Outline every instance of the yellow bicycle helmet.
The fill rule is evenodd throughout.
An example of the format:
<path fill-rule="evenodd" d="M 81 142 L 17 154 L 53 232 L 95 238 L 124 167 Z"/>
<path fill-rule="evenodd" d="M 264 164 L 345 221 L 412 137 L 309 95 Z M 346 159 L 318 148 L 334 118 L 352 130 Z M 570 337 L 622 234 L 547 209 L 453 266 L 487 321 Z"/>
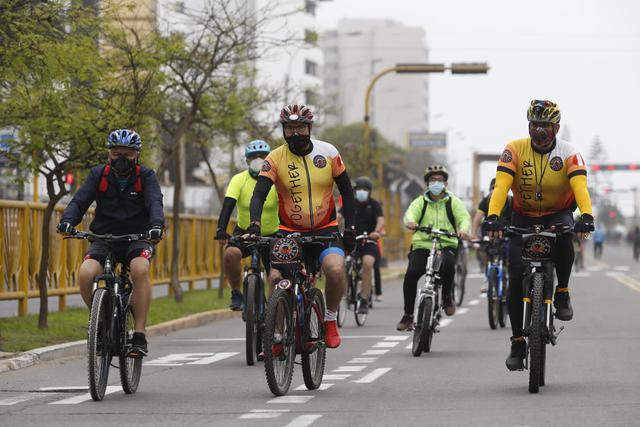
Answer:
<path fill-rule="evenodd" d="M 557 104 L 551 101 L 545 100 L 532 100 L 527 111 L 527 118 L 529 122 L 541 122 L 557 124 L 560 122 L 561 114 Z"/>
<path fill-rule="evenodd" d="M 442 174 L 447 182 L 449 174 L 448 171 L 444 165 L 431 165 L 426 168 L 424 175 L 424 181 L 428 183 L 429 177 L 434 174 Z"/>

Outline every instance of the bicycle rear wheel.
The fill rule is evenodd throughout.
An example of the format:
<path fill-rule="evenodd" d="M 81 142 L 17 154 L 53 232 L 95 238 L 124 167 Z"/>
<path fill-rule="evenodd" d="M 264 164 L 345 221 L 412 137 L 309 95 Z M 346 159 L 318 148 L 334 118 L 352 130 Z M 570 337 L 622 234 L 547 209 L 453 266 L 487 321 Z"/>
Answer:
<path fill-rule="evenodd" d="M 496 329 L 498 321 L 499 313 L 499 308 L 500 302 L 498 294 L 498 273 L 496 268 L 490 266 L 490 272 L 488 281 L 487 298 L 488 315 L 489 323 L 491 329 Z"/>
<path fill-rule="evenodd" d="M 304 382 L 307 389 L 312 390 L 319 388 L 322 382 L 325 367 L 326 357 L 326 347 L 324 341 L 325 336 L 324 321 L 325 310 L 324 303 L 324 298 L 321 291 L 316 288 L 311 288 L 307 293 L 308 305 L 305 309 L 305 322 L 303 330 L 303 337 L 302 368 Z"/>
<path fill-rule="evenodd" d="M 265 352 L 265 371 L 268 387 L 275 396 L 281 396 L 287 393 L 290 387 L 293 373 L 295 354 L 295 341 L 294 306 L 292 308 L 290 290 L 276 289 L 271 296 L 267 309 L 264 330 L 263 340 Z"/>
<path fill-rule="evenodd" d="M 256 357 L 258 345 L 258 317 L 257 308 L 259 304 L 257 298 L 258 298 L 257 291 L 259 287 L 259 277 L 254 274 L 250 274 L 246 277 L 245 296 L 245 333 L 246 337 L 245 341 L 246 359 L 246 363 L 250 366 L 254 365 Z"/>
<path fill-rule="evenodd" d="M 357 287 L 358 283 L 357 281 L 354 287 L 355 290 L 354 295 L 354 302 L 355 300 L 354 309 L 354 313 L 356 324 L 359 326 L 363 326 L 366 322 L 368 315 L 369 314 L 363 313 L 359 313 L 358 311 L 358 307 L 360 303 L 360 294 L 358 290 L 359 286 L 358 285 Z"/>
<path fill-rule="evenodd" d="M 127 356 L 128 345 L 131 341 L 135 328 L 135 319 L 131 305 L 127 305 L 124 312 L 123 327 L 121 333 L 121 350 L 119 355 L 120 377 L 122 386 L 125 393 L 132 394 L 136 392 L 138 387 L 141 376 L 142 361 L 142 357 L 132 358 Z"/>
<path fill-rule="evenodd" d="M 542 366 L 543 348 L 544 344 L 543 339 L 544 312 L 543 305 L 544 278 L 541 273 L 534 273 L 532 279 L 531 317 L 530 331 L 528 340 L 530 361 L 529 366 L 529 393 L 537 393 L 539 390 Z"/>
<path fill-rule="evenodd" d="M 433 305 L 433 298 L 425 296 L 420 299 L 418 313 L 414 329 L 412 348 L 412 353 L 415 357 L 419 357 L 423 351 L 429 352 L 431 348 L 431 343 L 433 332 L 431 324 Z"/>
<path fill-rule="evenodd" d="M 454 291 L 454 301 L 457 306 L 461 306 L 464 298 L 465 293 L 465 289 L 466 273 L 464 267 L 458 262 L 455 267 L 454 286 L 453 293 Z"/>
<path fill-rule="evenodd" d="M 111 357 L 109 338 L 109 325 L 111 310 L 110 312 L 109 294 L 107 290 L 103 288 L 97 288 L 93 295 L 88 330 L 87 348 L 88 364 L 88 371 L 89 389 L 91 396 L 94 401 L 99 401 L 103 399 L 105 394 L 108 379 Z"/>

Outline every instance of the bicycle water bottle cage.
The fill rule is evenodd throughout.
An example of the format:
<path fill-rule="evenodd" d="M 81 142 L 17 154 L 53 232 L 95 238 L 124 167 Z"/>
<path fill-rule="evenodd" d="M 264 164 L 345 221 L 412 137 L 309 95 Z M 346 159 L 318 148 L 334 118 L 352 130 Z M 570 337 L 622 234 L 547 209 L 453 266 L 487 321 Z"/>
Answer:
<path fill-rule="evenodd" d="M 546 232 L 536 232 L 538 233 L 524 234 L 522 237 L 523 242 L 522 253 L 523 260 L 528 261 L 546 261 L 552 259 L 553 255 L 555 239 L 555 234 Z"/>

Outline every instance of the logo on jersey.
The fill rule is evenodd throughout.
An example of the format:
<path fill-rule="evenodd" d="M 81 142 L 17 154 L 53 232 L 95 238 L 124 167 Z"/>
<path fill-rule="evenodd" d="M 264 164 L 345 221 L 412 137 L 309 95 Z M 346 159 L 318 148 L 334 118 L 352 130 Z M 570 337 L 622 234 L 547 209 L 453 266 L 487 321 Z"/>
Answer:
<path fill-rule="evenodd" d="M 563 167 L 563 160 L 558 156 L 554 156 L 556 157 L 551 158 L 549 162 L 550 168 L 555 171 L 560 171 Z"/>
<path fill-rule="evenodd" d="M 325 157 L 321 155 L 316 155 L 313 159 L 313 161 L 314 165 L 318 168 L 322 168 L 326 167 L 327 163 L 327 161 Z"/>
<path fill-rule="evenodd" d="M 504 163 L 509 163 L 512 161 L 513 157 L 511 152 L 507 149 L 505 149 L 502 154 L 500 158 L 500 161 Z"/>
<path fill-rule="evenodd" d="M 271 165 L 268 161 L 264 161 L 264 162 L 261 169 L 264 172 L 269 172 L 271 169 Z"/>

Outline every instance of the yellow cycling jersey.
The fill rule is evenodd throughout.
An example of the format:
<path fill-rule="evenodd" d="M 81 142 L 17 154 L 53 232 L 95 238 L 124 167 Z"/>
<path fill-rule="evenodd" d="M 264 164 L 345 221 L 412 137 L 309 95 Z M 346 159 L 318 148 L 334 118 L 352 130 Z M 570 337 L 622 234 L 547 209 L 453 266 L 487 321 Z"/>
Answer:
<path fill-rule="evenodd" d="M 342 174 L 346 169 L 338 151 L 333 145 L 323 141 L 312 139 L 313 149 L 310 153 L 302 157 L 291 152 L 286 144 L 275 149 L 267 156 L 260 175 L 269 178 L 275 185 L 279 198 L 280 229 L 291 231 L 309 231 L 337 225 L 335 204 L 333 197 L 333 190 L 334 178 Z"/>
<path fill-rule="evenodd" d="M 557 138 L 551 150 L 547 153 L 539 153 L 533 150 L 530 137 L 513 141 L 507 145 L 498 162 L 495 188 L 489 206 L 489 215 L 499 215 L 504 205 L 509 188 L 513 193 L 513 210 L 519 214 L 532 217 L 544 216 L 563 210 L 575 208 L 576 202 L 582 213 L 592 214 L 591 203 L 587 188 L 587 168 L 583 157 L 574 146 L 566 141 Z"/>

